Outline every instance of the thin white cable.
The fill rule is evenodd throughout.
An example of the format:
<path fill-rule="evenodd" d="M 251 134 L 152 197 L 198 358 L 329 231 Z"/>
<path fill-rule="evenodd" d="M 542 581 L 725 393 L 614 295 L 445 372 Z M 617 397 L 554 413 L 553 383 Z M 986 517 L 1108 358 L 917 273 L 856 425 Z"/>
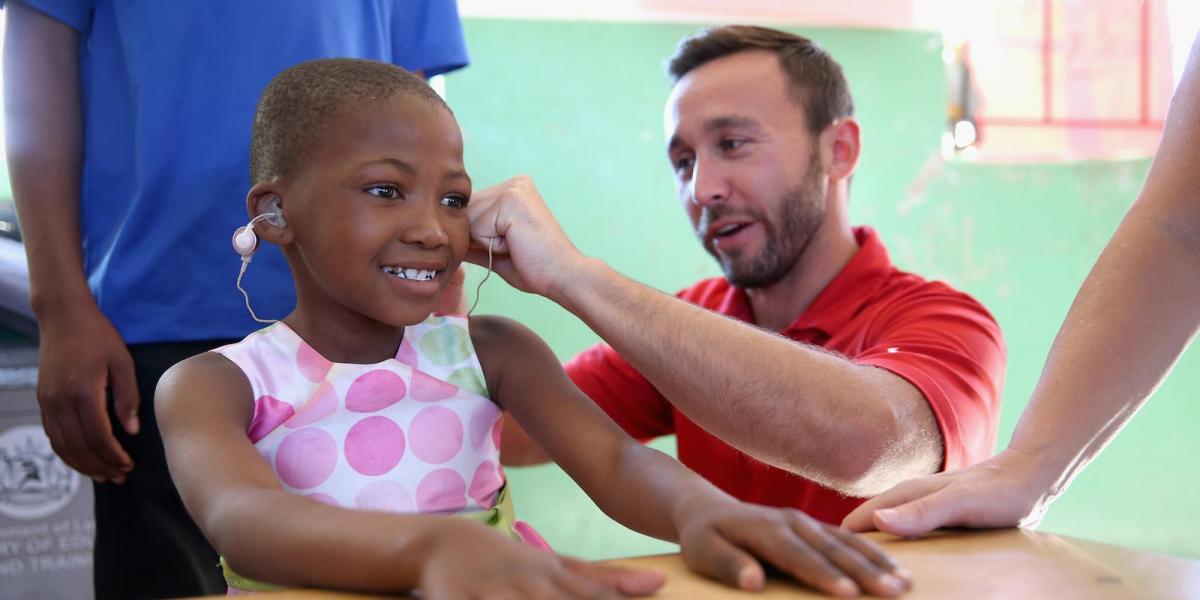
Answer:
<path fill-rule="evenodd" d="M 257 316 L 251 305 L 247 291 L 243 288 L 242 283 L 243 276 L 246 272 L 252 256 L 242 256 L 242 262 L 236 282 L 237 289 L 241 292 L 244 297 L 246 307 L 254 320 L 260 323 L 270 324 L 278 322 L 278 320 L 270 319 L 262 319 Z"/>
<path fill-rule="evenodd" d="M 467 313 L 468 318 L 470 316 L 480 301 L 480 292 L 483 285 L 490 276 L 492 272 L 493 264 L 493 245 L 494 237 L 489 237 L 488 250 L 488 262 L 487 271 L 484 276 L 478 284 L 475 292 L 476 298 Z"/>

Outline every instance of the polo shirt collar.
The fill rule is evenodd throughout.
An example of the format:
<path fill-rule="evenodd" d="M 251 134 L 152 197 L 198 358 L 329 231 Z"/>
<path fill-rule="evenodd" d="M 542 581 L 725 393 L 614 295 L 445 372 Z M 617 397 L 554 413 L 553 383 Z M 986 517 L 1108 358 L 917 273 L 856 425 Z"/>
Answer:
<path fill-rule="evenodd" d="M 830 336 L 841 330 L 850 319 L 858 313 L 879 288 L 883 287 L 889 273 L 894 270 L 887 251 L 875 230 L 866 226 L 854 228 L 853 232 L 860 249 L 843 268 L 817 296 L 806 310 L 783 333 L 804 329 L 817 329 Z"/>
<path fill-rule="evenodd" d="M 840 330 L 886 282 L 887 277 L 894 269 L 889 256 L 876 231 L 869 227 L 857 227 L 852 230 L 860 248 L 851 259 L 817 296 L 806 310 L 789 326 L 779 333 L 790 337 L 802 330 L 818 330 L 829 336 Z M 753 315 L 744 289 L 732 288 L 719 310 L 723 313 L 748 322 L 753 322 Z"/>

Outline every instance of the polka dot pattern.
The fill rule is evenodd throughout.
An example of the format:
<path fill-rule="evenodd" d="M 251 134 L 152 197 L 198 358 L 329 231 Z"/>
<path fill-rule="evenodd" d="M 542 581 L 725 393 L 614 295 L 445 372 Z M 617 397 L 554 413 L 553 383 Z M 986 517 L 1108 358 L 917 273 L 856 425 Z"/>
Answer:
<path fill-rule="evenodd" d="M 471 344 L 465 317 L 438 316 L 406 329 L 395 358 L 372 364 L 331 363 L 283 323 L 255 333 L 241 342 L 217 349 L 245 371 L 256 401 L 247 436 L 287 489 L 323 503 L 362 509 L 404 513 L 425 512 L 449 513 L 492 509 L 505 480 L 497 451 L 501 410 L 488 399 L 482 371 Z"/>
<path fill-rule="evenodd" d="M 295 431 L 287 435 L 279 445 L 275 458 L 275 470 L 284 484 L 297 489 L 306 489 L 314 487 L 328 479 L 332 473 L 338 458 L 337 444 L 329 433 L 323 430 L 309 427 Z"/>
<path fill-rule="evenodd" d="M 453 411 L 443 407 L 436 406 L 422 409 L 413 419 L 410 429 L 410 443 L 413 454 L 427 463 L 436 464 L 444 463 L 454 457 L 462 449 L 464 436 L 462 419 Z"/>
<path fill-rule="evenodd" d="M 419 370 L 413 370 L 410 395 L 413 399 L 424 402 L 434 402 L 450 398 L 457 394 L 459 390 L 458 386 L 433 377 Z"/>
<path fill-rule="evenodd" d="M 374 369 L 360 376 L 351 384 L 346 399 L 346 408 L 351 411 L 361 413 L 377 412 L 403 399 L 406 392 L 406 386 L 403 379 L 394 372 L 384 369 Z"/>
<path fill-rule="evenodd" d="M 344 453 L 347 461 L 354 470 L 364 475 L 381 475 L 388 472 L 399 463 L 404 453 L 405 445 L 405 436 L 400 426 L 390 419 L 380 416 L 371 416 L 363 419 L 352 425 L 345 438 Z"/>
<path fill-rule="evenodd" d="M 466 483 L 463 477 L 457 471 L 450 469 L 439 469 L 430 473 L 418 484 L 416 492 L 416 502 L 418 510 L 423 513 L 432 513 L 455 512 L 462 510 L 466 505 Z"/>
<path fill-rule="evenodd" d="M 415 369 L 419 367 L 419 361 L 417 353 L 410 340 L 406 337 L 402 342 L 399 348 L 396 356 L 396 360 Z"/>
<path fill-rule="evenodd" d="M 453 365 L 464 361 L 471 356 L 472 352 L 469 334 L 466 328 L 456 325 L 448 324 L 429 332 L 423 336 L 420 342 L 421 353 L 433 363 L 444 367 Z"/>
<path fill-rule="evenodd" d="M 256 443 L 271 431 L 277 428 L 294 415 L 295 411 L 291 405 L 269 395 L 259 396 L 255 403 L 254 412 L 246 434 L 251 443 Z"/>
<path fill-rule="evenodd" d="M 488 393 L 485 380 L 481 371 L 474 367 L 464 367 L 449 374 L 447 381 L 456 385 L 463 389 L 485 397 L 487 397 Z"/>
<path fill-rule="evenodd" d="M 306 495 L 306 497 L 325 504 L 335 506 L 340 506 L 340 503 L 330 495 L 321 493 L 311 493 Z"/>
<path fill-rule="evenodd" d="M 498 407 L 491 403 L 486 403 L 479 406 L 474 410 L 470 418 L 469 428 L 472 447 L 477 450 L 485 451 L 484 444 L 489 440 L 489 434 L 498 421 L 501 413 Z"/>
<path fill-rule="evenodd" d="M 314 382 L 322 382 L 334 364 L 323 357 L 313 349 L 306 343 L 300 342 L 296 355 L 296 363 L 298 371 L 308 380 Z"/>
<path fill-rule="evenodd" d="M 311 394 L 295 415 L 284 423 L 287 427 L 295 429 L 309 426 L 333 414 L 338 409 L 339 399 L 332 385 L 328 382 L 322 382 Z"/>
<path fill-rule="evenodd" d="M 491 435 L 493 443 L 493 447 L 498 450 L 501 446 L 501 440 L 503 425 L 503 419 L 498 419 L 494 424 L 492 428 Z"/>
<path fill-rule="evenodd" d="M 497 492 L 503 482 L 498 465 L 489 460 L 479 465 L 474 474 L 467 494 L 480 505 L 486 508 L 491 508 L 495 503 Z"/>

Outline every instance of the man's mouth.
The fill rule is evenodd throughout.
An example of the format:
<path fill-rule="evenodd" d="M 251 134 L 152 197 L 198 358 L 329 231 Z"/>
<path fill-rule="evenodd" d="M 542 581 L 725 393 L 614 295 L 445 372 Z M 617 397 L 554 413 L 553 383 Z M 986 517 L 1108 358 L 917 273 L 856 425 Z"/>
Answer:
<path fill-rule="evenodd" d="M 419 281 L 432 281 L 444 271 L 438 270 L 411 268 L 407 268 L 396 266 L 389 266 L 385 265 L 380 267 L 381 270 L 394 277 L 401 279 Z"/>
<path fill-rule="evenodd" d="M 725 237 L 733 234 L 739 231 L 749 225 L 749 223 L 731 223 L 717 229 L 713 232 L 712 237 L 715 238 Z"/>

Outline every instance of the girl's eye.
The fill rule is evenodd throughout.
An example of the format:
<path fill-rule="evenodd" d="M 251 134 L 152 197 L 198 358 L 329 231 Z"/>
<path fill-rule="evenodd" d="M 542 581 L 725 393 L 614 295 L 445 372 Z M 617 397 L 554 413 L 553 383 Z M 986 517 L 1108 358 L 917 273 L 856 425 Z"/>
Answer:
<path fill-rule="evenodd" d="M 466 208 L 469 201 L 469 197 L 459 194 L 448 194 L 442 198 L 442 204 L 451 208 L 458 209 Z"/>
<path fill-rule="evenodd" d="M 402 197 L 397 187 L 396 186 L 384 184 L 373 185 L 366 188 L 365 191 L 370 194 L 386 199 L 396 199 Z"/>

